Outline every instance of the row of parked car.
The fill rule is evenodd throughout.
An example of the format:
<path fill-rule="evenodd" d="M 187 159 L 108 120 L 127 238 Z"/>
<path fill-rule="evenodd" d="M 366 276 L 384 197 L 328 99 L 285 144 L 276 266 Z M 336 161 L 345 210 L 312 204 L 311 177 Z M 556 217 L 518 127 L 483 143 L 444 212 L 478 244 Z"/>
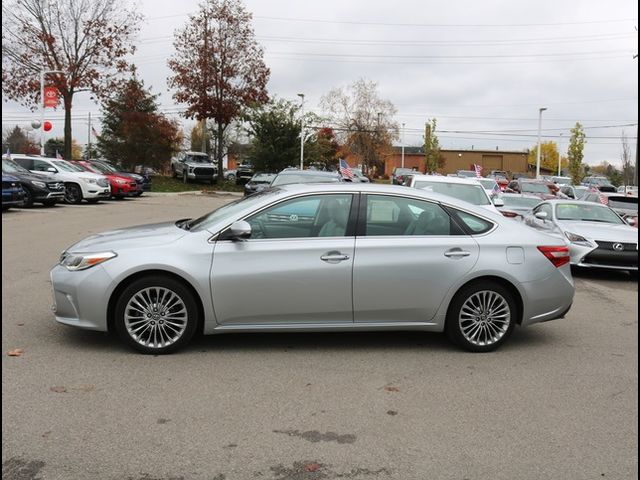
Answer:
<path fill-rule="evenodd" d="M 126 170 L 103 160 L 93 160 L 71 161 L 34 155 L 15 155 L 5 155 L 2 159 L 3 189 L 3 210 L 12 207 L 32 207 L 36 202 L 48 207 L 63 202 L 76 205 L 84 201 L 94 203 L 111 198 L 137 197 L 151 189 L 152 182 L 150 173 L 138 173 Z"/>

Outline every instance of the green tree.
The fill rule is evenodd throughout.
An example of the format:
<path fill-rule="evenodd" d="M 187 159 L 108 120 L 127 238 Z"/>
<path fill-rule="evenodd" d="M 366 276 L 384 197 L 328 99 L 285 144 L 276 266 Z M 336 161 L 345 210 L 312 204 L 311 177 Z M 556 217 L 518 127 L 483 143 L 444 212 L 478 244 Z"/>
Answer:
<path fill-rule="evenodd" d="M 287 167 L 299 164 L 300 152 L 300 122 L 296 117 L 299 107 L 288 101 L 282 100 L 273 100 L 264 106 L 256 108 L 248 114 L 249 132 L 252 138 L 248 154 L 248 158 L 257 170 L 275 172 Z"/>
<path fill-rule="evenodd" d="M 16 125 L 12 130 L 3 131 L 2 144 L 2 154 L 7 153 L 7 149 L 10 153 L 35 154 L 39 154 L 40 150 L 37 144 L 33 140 L 29 138 L 28 134 Z"/>
<path fill-rule="evenodd" d="M 586 141 L 586 137 L 582 125 L 577 121 L 575 125 L 571 130 L 571 136 L 568 149 L 568 158 L 569 172 L 572 179 L 572 183 L 576 185 L 580 184 L 585 175 L 585 170 L 582 164 L 584 147 Z"/>
<path fill-rule="evenodd" d="M 64 154 L 64 138 L 58 137 L 54 138 L 51 138 L 46 141 L 44 147 L 44 153 L 46 157 L 55 158 L 59 155 L 65 158 L 63 154 Z"/>
<path fill-rule="evenodd" d="M 330 128 L 324 127 L 316 131 L 305 143 L 304 158 L 305 164 L 317 166 L 326 169 L 337 166 L 339 146 L 334 131 Z"/>
<path fill-rule="evenodd" d="M 179 150 L 182 142 L 182 135 L 175 121 L 171 121 L 159 112 L 158 95 L 153 95 L 135 75 L 114 92 L 112 97 L 103 103 L 102 131 L 97 143 L 98 151 L 107 159 L 120 162 L 129 169 L 141 164 L 154 168 L 162 169 L 174 153 Z"/>
<path fill-rule="evenodd" d="M 426 126 L 424 147 L 425 163 L 425 167 L 426 173 L 434 173 L 438 168 L 442 168 L 446 162 L 440 151 L 440 147 L 439 140 L 436 134 L 436 130 L 437 122 L 435 118 L 427 121 Z"/>

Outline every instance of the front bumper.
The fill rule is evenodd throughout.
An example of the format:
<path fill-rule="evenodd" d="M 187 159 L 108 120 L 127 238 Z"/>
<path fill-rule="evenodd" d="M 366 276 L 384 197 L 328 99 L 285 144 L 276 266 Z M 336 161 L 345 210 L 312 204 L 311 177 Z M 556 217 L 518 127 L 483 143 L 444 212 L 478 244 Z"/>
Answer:
<path fill-rule="evenodd" d="M 70 271 L 60 265 L 55 265 L 50 272 L 50 276 L 53 294 L 53 302 L 52 309 L 55 315 L 55 320 L 60 323 L 84 329 L 100 331 L 107 331 L 107 313 L 108 301 L 111 291 L 112 279 L 100 265 L 82 271 Z"/>
<path fill-rule="evenodd" d="M 16 189 L 4 190 L 2 192 L 2 206 L 20 206 L 23 204 L 24 196 L 24 191 L 20 188 Z"/>
<path fill-rule="evenodd" d="M 573 243 L 570 244 L 571 265 L 585 268 L 608 269 L 638 271 L 638 255 L 637 244 L 620 243 L 623 245 L 623 250 L 619 251 L 614 250 L 612 246 L 614 242 L 600 242 L 597 247 L 580 245 Z"/>
<path fill-rule="evenodd" d="M 108 199 L 111 195 L 111 187 L 101 187 L 91 184 L 91 186 L 83 188 L 83 197 L 86 199 L 104 198 Z"/>

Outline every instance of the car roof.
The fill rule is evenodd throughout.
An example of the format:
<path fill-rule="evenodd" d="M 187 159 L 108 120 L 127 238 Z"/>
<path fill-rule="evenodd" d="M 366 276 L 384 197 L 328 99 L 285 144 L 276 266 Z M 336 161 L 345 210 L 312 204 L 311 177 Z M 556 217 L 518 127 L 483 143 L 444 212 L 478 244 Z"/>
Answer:
<path fill-rule="evenodd" d="M 283 170 L 276 175 L 298 174 L 307 175 L 333 177 L 339 176 L 339 172 L 330 172 L 314 170 L 301 170 L 293 168 Z"/>
<path fill-rule="evenodd" d="M 412 177 L 417 180 L 425 180 L 442 183 L 449 183 L 473 185 L 478 185 L 482 186 L 477 179 L 473 178 L 465 177 L 453 177 L 433 175 L 416 174 Z M 484 180 L 490 180 L 489 178 Z"/>

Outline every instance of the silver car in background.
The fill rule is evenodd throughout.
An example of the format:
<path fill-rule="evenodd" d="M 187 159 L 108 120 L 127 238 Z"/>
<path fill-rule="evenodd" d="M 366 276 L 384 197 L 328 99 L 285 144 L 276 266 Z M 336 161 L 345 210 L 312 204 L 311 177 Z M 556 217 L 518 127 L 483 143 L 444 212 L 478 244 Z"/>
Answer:
<path fill-rule="evenodd" d="M 638 265 L 638 231 L 629 225 L 609 207 L 598 203 L 589 203 L 581 201 L 556 200 L 539 203 L 525 219 L 526 224 L 539 230 L 556 233 L 570 241 L 571 264 L 580 267 L 628 270 L 633 277 L 637 277 Z"/>
<path fill-rule="evenodd" d="M 446 331 L 450 338 L 468 351 L 491 351 L 506 341 L 517 323 L 523 326 L 563 317 L 572 304 L 574 288 L 569 265 L 569 250 L 564 241 L 453 198 L 416 189 L 384 185 L 342 182 L 333 184 L 289 185 L 271 189 L 234 201 L 202 217 L 122 229 L 91 236 L 67 248 L 51 272 L 56 320 L 67 325 L 99 331 L 115 330 L 125 342 L 142 353 L 168 353 L 185 346 L 198 330 L 205 333 L 285 331 L 382 331 L 397 330 Z"/>

